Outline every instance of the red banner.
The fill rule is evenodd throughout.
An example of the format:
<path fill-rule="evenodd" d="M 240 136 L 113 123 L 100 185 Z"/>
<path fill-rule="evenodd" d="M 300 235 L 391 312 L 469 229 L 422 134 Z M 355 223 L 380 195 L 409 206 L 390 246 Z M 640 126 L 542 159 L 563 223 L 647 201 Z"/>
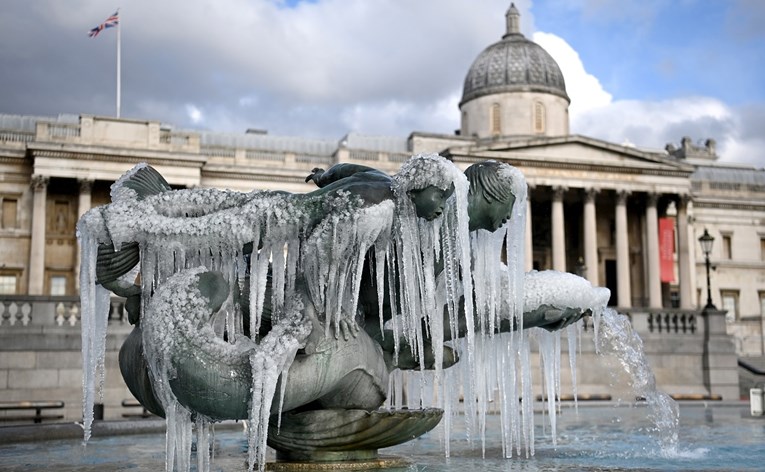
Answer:
<path fill-rule="evenodd" d="M 675 247 L 674 226 L 675 220 L 672 218 L 659 218 L 659 244 L 660 266 L 660 275 L 662 283 L 670 283 L 675 281 L 674 274 L 674 259 Z"/>

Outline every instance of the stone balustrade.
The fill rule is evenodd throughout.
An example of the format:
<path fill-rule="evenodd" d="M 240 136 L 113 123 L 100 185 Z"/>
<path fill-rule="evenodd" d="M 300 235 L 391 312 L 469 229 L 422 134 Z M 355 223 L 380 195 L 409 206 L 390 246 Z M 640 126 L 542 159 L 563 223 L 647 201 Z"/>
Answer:
<path fill-rule="evenodd" d="M 25 143 L 33 141 L 35 137 L 34 133 L 29 133 L 17 130 L 0 129 L 0 142 L 3 142 L 4 144 L 11 143 Z"/>
<path fill-rule="evenodd" d="M 79 331 L 80 327 L 81 313 L 79 297 L 61 296 L 57 297 L 49 296 L 36 296 L 15 295 L 0 297 L 0 332 L 29 327 L 72 327 Z M 109 321 L 110 325 L 127 324 L 127 314 L 124 309 L 124 299 L 117 297 L 113 297 L 110 304 Z"/>

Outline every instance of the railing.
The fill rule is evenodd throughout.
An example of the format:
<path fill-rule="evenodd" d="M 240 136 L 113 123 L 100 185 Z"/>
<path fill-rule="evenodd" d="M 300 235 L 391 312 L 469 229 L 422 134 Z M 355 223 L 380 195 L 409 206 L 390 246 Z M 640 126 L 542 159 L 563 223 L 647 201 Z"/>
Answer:
<path fill-rule="evenodd" d="M 672 313 L 660 312 L 658 313 L 648 313 L 648 326 L 650 332 L 682 334 L 695 334 L 697 330 L 697 318 L 695 313 L 677 312 Z"/>
<path fill-rule="evenodd" d="M 370 162 L 383 162 L 402 163 L 411 157 L 411 154 L 405 153 L 392 153 L 358 149 L 350 149 L 348 155 L 350 160 Z"/>
<path fill-rule="evenodd" d="M 51 138 L 57 138 L 64 139 L 80 137 L 80 124 L 59 124 L 49 123 L 48 126 L 48 133 Z"/>
<path fill-rule="evenodd" d="M 178 133 L 165 130 L 161 130 L 159 138 L 160 143 L 165 144 L 172 145 L 185 146 L 189 144 L 190 140 L 190 136 L 186 133 Z"/>
<path fill-rule="evenodd" d="M 349 152 L 349 156 L 351 160 L 370 161 L 376 161 L 380 160 L 380 153 L 376 151 L 372 151 L 356 149 L 350 149 Z"/>
<path fill-rule="evenodd" d="M 678 335 L 697 335 L 701 330 L 699 324 L 700 312 L 695 310 L 664 309 L 632 308 L 630 309 L 621 309 L 620 314 L 628 318 L 632 326 L 638 333 Z M 583 321 L 583 327 L 585 331 L 594 331 L 594 321 L 592 317 L 585 317 Z"/>
<path fill-rule="evenodd" d="M 72 327 L 79 326 L 81 315 L 79 297 L 53 297 L 7 296 L 0 299 L 0 327 L 8 328 L 41 325 L 64 327 Z M 694 336 L 703 333 L 703 327 L 700 323 L 701 313 L 694 310 L 666 309 L 632 309 L 624 309 L 622 315 L 627 317 L 635 330 L 640 334 L 649 333 L 655 335 Z M 110 302 L 109 323 L 127 324 L 127 313 L 124 307 L 124 298 L 112 297 Z M 594 323 L 592 317 L 584 317 L 583 328 L 586 332 L 593 331 Z"/>
<path fill-rule="evenodd" d="M 260 150 L 250 149 L 251 150 L 246 150 L 245 155 L 246 159 L 283 162 L 285 159 L 285 154 L 282 152 L 264 150 Z"/>
<path fill-rule="evenodd" d="M 213 157 L 234 158 L 236 151 L 234 148 L 216 147 L 210 147 L 206 146 L 202 148 L 201 152 L 206 155 Z"/>
<path fill-rule="evenodd" d="M 6 296 L 0 299 L 0 329 L 9 329 L 39 326 L 64 327 L 74 327 L 78 329 L 81 321 L 81 309 L 79 297 L 45 297 L 23 296 Z M 112 297 L 108 317 L 110 324 L 127 324 L 127 314 L 124 308 L 124 298 Z"/>
<path fill-rule="evenodd" d="M 34 141 L 35 137 L 34 133 L 27 133 L 15 130 L 0 130 L 0 141 L 5 142 L 27 142 Z"/>
<path fill-rule="evenodd" d="M 9 326 L 26 326 L 30 324 L 32 320 L 32 303 L 27 301 L 16 302 L 11 300 L 9 303 L 0 302 L 0 326 L 6 325 Z"/>
<path fill-rule="evenodd" d="M 295 157 L 295 162 L 299 163 L 314 164 L 320 164 L 324 165 L 328 167 L 332 165 L 332 158 L 328 156 L 317 155 L 307 154 L 297 154 Z"/>
<path fill-rule="evenodd" d="M 409 159 L 411 156 L 411 154 L 403 153 L 390 153 L 388 156 L 388 160 L 391 162 L 402 163 Z"/>

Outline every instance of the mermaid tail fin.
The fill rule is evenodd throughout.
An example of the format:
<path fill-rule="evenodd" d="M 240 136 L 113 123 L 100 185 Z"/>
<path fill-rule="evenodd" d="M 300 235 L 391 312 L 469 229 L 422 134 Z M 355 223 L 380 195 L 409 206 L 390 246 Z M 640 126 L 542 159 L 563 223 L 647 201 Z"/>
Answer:
<path fill-rule="evenodd" d="M 103 284 L 112 282 L 130 271 L 139 261 L 140 256 L 139 251 L 139 246 L 137 242 L 132 242 L 128 243 L 123 243 L 119 251 L 115 251 L 113 244 L 99 244 L 96 268 L 96 279 L 98 283 Z"/>
<path fill-rule="evenodd" d="M 111 195 L 113 202 L 125 198 L 133 197 L 140 201 L 148 197 L 168 191 L 172 189 L 168 183 L 160 173 L 145 163 L 137 165 L 125 174 L 112 186 Z M 126 194 L 127 189 L 134 191 Z"/>

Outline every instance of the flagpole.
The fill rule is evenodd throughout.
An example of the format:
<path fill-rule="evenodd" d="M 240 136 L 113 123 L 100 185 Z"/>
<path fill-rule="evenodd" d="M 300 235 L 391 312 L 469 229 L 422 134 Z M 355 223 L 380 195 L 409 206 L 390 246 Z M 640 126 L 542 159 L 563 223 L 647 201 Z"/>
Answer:
<path fill-rule="evenodd" d="M 121 95 L 121 28 L 122 18 L 119 18 L 119 22 L 117 24 L 117 40 L 116 73 L 116 117 L 120 119 Z"/>

